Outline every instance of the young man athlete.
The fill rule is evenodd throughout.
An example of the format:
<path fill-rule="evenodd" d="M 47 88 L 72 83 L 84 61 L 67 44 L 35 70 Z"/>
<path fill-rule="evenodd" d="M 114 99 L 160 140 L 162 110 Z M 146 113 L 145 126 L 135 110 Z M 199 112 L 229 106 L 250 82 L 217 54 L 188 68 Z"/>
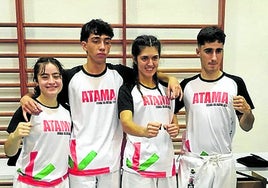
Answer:
<path fill-rule="evenodd" d="M 187 187 L 189 180 L 194 179 L 194 187 L 203 188 L 236 188 L 236 175 L 235 164 L 232 155 L 232 141 L 235 131 L 237 118 L 238 118 L 240 127 L 247 132 L 253 127 L 254 117 L 252 113 L 254 106 L 249 95 L 244 81 L 239 77 L 225 73 L 221 70 L 223 58 L 223 49 L 225 41 L 225 34 L 220 28 L 214 27 L 207 27 L 200 30 L 197 38 L 198 46 L 195 53 L 200 57 L 201 65 L 201 73 L 197 75 L 182 81 L 181 84 L 184 94 L 183 101 L 177 101 L 177 111 L 185 106 L 186 114 L 187 128 L 183 147 L 185 154 L 181 156 L 179 166 L 178 183 L 179 187 Z"/>

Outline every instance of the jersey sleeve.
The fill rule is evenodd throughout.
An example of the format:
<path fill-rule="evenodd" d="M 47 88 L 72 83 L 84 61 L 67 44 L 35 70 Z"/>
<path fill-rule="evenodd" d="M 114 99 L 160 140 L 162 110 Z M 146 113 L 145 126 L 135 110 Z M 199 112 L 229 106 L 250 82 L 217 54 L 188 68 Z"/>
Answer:
<path fill-rule="evenodd" d="M 179 98 L 178 96 L 175 100 L 175 111 L 174 109 L 175 113 L 178 113 L 180 109 L 182 109 L 184 106 L 184 100 L 182 99 L 181 101 Z M 184 79 L 180 84 L 181 87 L 183 92 L 184 92 L 184 89 L 186 85 L 189 81 L 188 79 Z"/>
<path fill-rule="evenodd" d="M 241 78 L 237 80 L 238 84 L 237 82 L 238 88 L 238 95 L 239 95 L 243 96 L 249 105 L 250 105 L 251 109 L 254 109 L 255 108 L 253 103 L 247 90 L 247 88 L 245 84 L 245 83 L 242 78 Z"/>
<path fill-rule="evenodd" d="M 133 106 L 133 99 L 131 93 L 132 87 L 128 84 L 124 84 L 120 87 L 118 97 L 118 116 L 120 119 L 120 113 L 125 110 L 129 110 L 133 112 L 134 111 Z"/>
<path fill-rule="evenodd" d="M 118 64 L 119 65 L 115 65 L 107 64 L 107 66 L 113 66 L 113 68 L 117 70 L 118 73 L 122 76 L 123 80 L 123 82 L 129 84 L 134 84 L 135 82 L 136 77 L 135 79 L 135 77 L 134 70 L 131 68 L 124 65 Z"/>
<path fill-rule="evenodd" d="M 73 76 L 82 69 L 82 65 L 81 65 L 74 67 L 70 69 L 64 70 L 62 76 L 63 87 L 61 91 L 58 95 L 57 99 L 58 101 L 64 108 L 69 109 L 69 94 L 68 92 L 69 84 Z"/>
<path fill-rule="evenodd" d="M 243 96 L 249 105 L 251 109 L 254 109 L 255 108 L 253 103 L 247 90 L 246 84 L 245 83 L 241 77 L 236 76 L 228 74 L 225 74 L 229 77 L 233 79 L 236 83 L 238 88 L 237 89 L 237 95 Z M 243 114 L 242 113 L 236 110 L 236 114 L 239 115 Z"/>

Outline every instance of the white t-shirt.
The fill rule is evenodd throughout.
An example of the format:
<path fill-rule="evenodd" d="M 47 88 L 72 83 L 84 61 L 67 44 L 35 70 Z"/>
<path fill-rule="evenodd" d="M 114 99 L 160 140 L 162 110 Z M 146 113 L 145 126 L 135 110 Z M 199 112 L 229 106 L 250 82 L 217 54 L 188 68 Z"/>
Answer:
<path fill-rule="evenodd" d="M 216 80 L 209 81 L 202 79 L 199 75 L 183 80 L 181 84 L 184 94 L 184 100 L 180 103 L 177 99 L 177 110 L 181 108 L 185 105 L 187 126 L 185 142 L 183 148 L 199 155 L 203 152 L 210 155 L 215 154 L 229 154 L 232 150 L 232 140 L 235 133 L 236 123 L 237 118 L 236 115 L 241 113 L 233 109 L 233 96 L 242 95 L 246 100 L 253 110 L 254 106 L 250 98 L 243 80 L 238 77 L 224 73 L 221 77 Z"/>

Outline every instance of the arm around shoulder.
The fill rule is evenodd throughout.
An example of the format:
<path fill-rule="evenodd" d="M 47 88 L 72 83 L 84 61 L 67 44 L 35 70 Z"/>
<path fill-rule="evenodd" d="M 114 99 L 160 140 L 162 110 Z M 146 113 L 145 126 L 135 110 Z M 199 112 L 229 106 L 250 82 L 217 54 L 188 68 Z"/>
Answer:
<path fill-rule="evenodd" d="M 39 104 L 32 98 L 33 96 L 33 94 L 29 93 L 25 95 L 21 98 L 20 102 L 22 107 L 23 113 L 23 115 L 26 121 L 28 121 L 26 114 L 26 113 L 30 114 L 34 114 L 38 115 L 42 110 Z"/>
<path fill-rule="evenodd" d="M 157 72 L 157 75 L 160 80 L 164 82 L 168 82 L 167 96 L 173 99 L 179 97 L 180 99 L 181 100 L 183 96 L 183 93 L 180 85 L 177 78 L 172 76 L 169 76 L 161 72 Z"/>

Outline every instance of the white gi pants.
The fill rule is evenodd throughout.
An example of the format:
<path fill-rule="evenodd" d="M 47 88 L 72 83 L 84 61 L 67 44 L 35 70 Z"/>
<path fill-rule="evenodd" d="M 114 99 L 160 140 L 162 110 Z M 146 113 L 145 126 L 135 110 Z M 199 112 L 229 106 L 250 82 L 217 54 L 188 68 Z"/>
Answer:
<path fill-rule="evenodd" d="M 236 176 L 235 162 L 231 154 L 223 154 L 208 156 L 198 156 L 188 152 L 179 157 L 178 181 L 178 188 L 187 188 L 191 177 L 191 170 L 193 169 L 195 173 L 192 175 L 194 187 L 201 188 L 236 188 L 237 177 Z"/>

